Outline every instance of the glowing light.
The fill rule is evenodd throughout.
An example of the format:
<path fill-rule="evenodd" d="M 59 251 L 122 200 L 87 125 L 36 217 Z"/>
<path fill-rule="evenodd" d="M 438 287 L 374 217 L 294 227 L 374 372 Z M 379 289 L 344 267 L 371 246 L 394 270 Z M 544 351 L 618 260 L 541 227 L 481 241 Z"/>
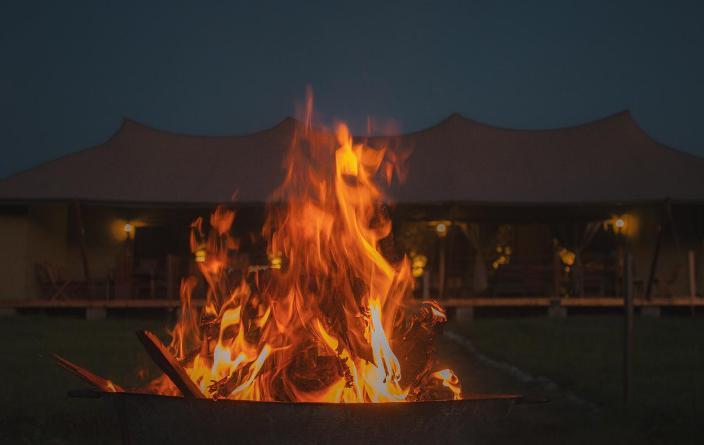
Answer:
<path fill-rule="evenodd" d="M 128 223 L 126 223 L 123 228 L 123 229 L 125 233 L 130 234 L 133 232 L 134 228 L 132 224 Z"/>
<path fill-rule="evenodd" d="M 427 264 L 427 257 L 423 255 L 417 254 L 412 254 L 412 260 L 411 265 L 412 271 L 412 275 L 417 278 L 423 276 L 424 272 L 424 269 Z"/>
<path fill-rule="evenodd" d="M 604 221 L 603 226 L 605 231 L 613 231 L 614 234 L 628 236 L 632 236 L 637 232 L 638 223 L 637 219 L 631 214 L 623 214 L 619 215 L 614 215 L 609 219 Z"/>
<path fill-rule="evenodd" d="M 576 260 L 576 256 L 575 252 L 565 248 L 561 248 L 558 253 L 563 264 L 567 266 L 572 266 Z"/>

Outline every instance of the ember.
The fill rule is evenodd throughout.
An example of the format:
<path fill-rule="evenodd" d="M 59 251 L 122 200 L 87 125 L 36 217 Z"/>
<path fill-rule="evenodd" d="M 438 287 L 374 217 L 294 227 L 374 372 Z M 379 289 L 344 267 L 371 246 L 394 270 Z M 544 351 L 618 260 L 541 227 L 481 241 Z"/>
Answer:
<path fill-rule="evenodd" d="M 383 194 L 374 179 L 380 172 L 389 182 L 396 167 L 384 151 L 354 143 L 345 124 L 339 124 L 334 133 L 312 127 L 312 97 L 308 96 L 305 128 L 294 136 L 285 161 L 286 173 L 282 186 L 274 193 L 263 230 L 272 266 L 238 273 L 230 267 L 230 259 L 239 246 L 230 231 L 236 213 L 219 206 L 211 216 L 207 233 L 200 218 L 191 227 L 191 248 L 208 289 L 205 304 L 198 314 L 190 301 L 198 281 L 194 276 L 183 280 L 181 290 L 181 314 L 167 349 L 150 332 L 137 335 L 165 374 L 142 390 L 158 394 L 202 398 L 271 401 L 355 403 L 461 399 L 459 380 L 450 369 L 438 369 L 433 342 L 447 318 L 443 309 L 436 301 L 425 301 L 418 307 L 407 301 L 414 283 L 408 258 L 392 261 L 381 251 L 380 242 L 391 237 L 391 224 L 383 206 Z"/>

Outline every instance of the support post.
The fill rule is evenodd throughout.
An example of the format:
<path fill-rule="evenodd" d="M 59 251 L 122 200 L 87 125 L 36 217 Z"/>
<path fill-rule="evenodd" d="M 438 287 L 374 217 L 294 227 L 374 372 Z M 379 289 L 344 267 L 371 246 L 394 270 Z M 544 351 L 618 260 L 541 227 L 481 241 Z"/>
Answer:
<path fill-rule="evenodd" d="M 581 237 L 580 224 L 572 222 L 573 234 L 573 244 L 572 248 L 574 249 L 575 259 L 571 269 L 573 281 L 572 291 L 574 296 L 581 297 L 584 295 L 584 270 L 581 257 Z"/>
<path fill-rule="evenodd" d="M 166 299 L 179 299 L 179 278 L 180 274 L 179 267 L 180 260 L 178 256 L 174 255 L 167 255 L 166 260 Z"/>
<path fill-rule="evenodd" d="M 562 266 L 561 261 L 558 250 L 557 241 L 555 240 L 553 244 L 553 298 L 557 299 L 560 298 L 560 292 L 561 274 Z"/>
<path fill-rule="evenodd" d="M 648 300 L 652 298 L 652 290 L 657 264 L 660 251 L 664 236 L 665 224 L 669 224 L 676 251 L 679 252 L 679 238 L 677 233 L 672 210 L 671 202 L 667 199 L 663 205 L 663 210 L 660 224 L 658 230 L 658 235 L 656 243 L 655 250 L 652 260 L 649 277 L 647 285 L 645 298 Z"/>
<path fill-rule="evenodd" d="M 690 303 L 690 311 L 692 315 L 694 315 L 695 309 L 695 300 L 697 297 L 696 263 L 695 250 L 689 250 L 688 253 L 689 277 Z"/>
<path fill-rule="evenodd" d="M 124 298 L 128 299 L 133 297 L 133 257 L 131 240 L 128 233 L 127 238 L 126 238 L 116 264 L 114 280 L 114 294 L 116 299 Z"/>
<path fill-rule="evenodd" d="M 632 257 L 631 253 L 627 253 L 625 258 L 624 271 L 624 339 L 623 362 L 623 396 L 626 403 L 630 403 L 631 397 L 632 367 L 633 348 L 634 344 L 633 333 L 634 308 L 633 299 L 632 272 Z"/>
<path fill-rule="evenodd" d="M 446 237 L 440 238 L 439 257 L 439 263 L 438 280 L 439 278 L 438 287 L 438 299 L 443 299 L 445 296 L 446 274 Z"/>
<path fill-rule="evenodd" d="M 423 272 L 422 279 L 422 297 L 425 301 L 426 300 L 430 298 L 430 272 L 427 270 Z"/>
<path fill-rule="evenodd" d="M 89 293 L 89 297 L 93 297 L 95 292 L 87 255 L 87 246 L 85 232 L 85 228 L 80 205 L 78 201 L 74 201 L 74 209 L 79 238 L 80 251 L 81 253 L 84 277 L 88 285 Z"/>
<path fill-rule="evenodd" d="M 651 262 L 648 280 L 647 283 L 645 295 L 645 299 L 647 300 L 651 299 L 654 280 L 659 256 L 660 252 L 661 245 L 664 234 L 662 223 L 658 227 L 658 233 L 655 248 Z"/>

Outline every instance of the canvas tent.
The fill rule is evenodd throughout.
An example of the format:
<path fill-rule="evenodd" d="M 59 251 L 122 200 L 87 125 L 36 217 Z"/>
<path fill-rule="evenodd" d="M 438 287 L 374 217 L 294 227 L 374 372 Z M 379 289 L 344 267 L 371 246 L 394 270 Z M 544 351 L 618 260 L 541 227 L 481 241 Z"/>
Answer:
<path fill-rule="evenodd" d="M 387 144 L 412 150 L 406 182 L 392 191 L 392 198 L 401 203 L 587 204 L 661 201 L 704 202 L 704 159 L 672 149 L 655 141 L 639 128 L 627 111 L 580 126 L 548 130 L 516 130 L 493 127 L 454 114 L 438 124 L 424 130 L 391 138 L 370 138 L 371 145 Z M 282 158 L 299 123 L 290 117 L 270 129 L 242 136 L 217 137 L 184 135 L 154 129 L 127 119 L 106 143 L 43 164 L 0 181 L 0 201 L 75 200 L 92 202 L 159 203 L 187 204 L 229 202 L 237 191 L 237 201 L 244 203 L 264 203 L 282 179 Z"/>
<path fill-rule="evenodd" d="M 660 144 L 642 131 L 628 112 L 623 112 L 575 127 L 541 130 L 519 130 L 494 127 L 454 114 L 432 127 L 408 134 L 357 138 L 375 147 L 386 146 L 398 152 L 410 152 L 405 183 L 393 185 L 388 193 L 401 209 L 425 209 L 412 216 L 418 219 L 447 218 L 473 222 L 490 214 L 489 220 L 510 219 L 530 212 L 530 222 L 537 223 L 550 218 L 557 221 L 571 220 L 580 212 L 587 212 L 584 221 L 602 218 L 617 210 L 649 205 L 652 222 L 642 217 L 640 276 L 647 276 L 658 227 L 662 227 L 663 203 L 700 211 L 704 202 L 704 159 Z M 16 246 L 4 251 L 0 268 L 18 270 L 12 275 L 25 280 L 1 289 L 0 298 L 16 298 L 18 293 L 27 293 L 33 279 L 32 265 L 50 250 L 57 252 L 51 260 L 72 263 L 72 275 L 82 274 L 79 247 L 85 260 L 85 250 L 73 236 L 73 244 L 60 241 L 77 221 L 68 204 L 81 203 L 91 219 L 91 207 L 103 210 L 98 222 L 110 218 L 121 221 L 119 208 L 168 208 L 170 213 L 153 217 L 162 220 L 175 218 L 173 208 L 208 208 L 214 204 L 235 201 L 239 205 L 261 208 L 284 177 L 282 161 L 295 132 L 302 129 L 301 123 L 290 117 L 269 129 L 241 136 L 196 136 L 163 131 L 126 119 L 116 133 L 102 144 L 54 160 L 0 180 L 0 217 L 5 245 Z M 95 275 L 109 275 L 116 251 L 123 249 L 120 238 L 96 244 L 87 243 Z M 477 227 L 459 226 L 472 247 L 479 246 Z M 675 242 L 670 254 L 679 259 L 682 242 L 701 243 L 701 237 Z M 543 245 L 552 250 L 551 235 L 543 230 Z M 580 235 L 572 239 L 572 246 L 580 246 Z M 681 273 L 676 279 L 685 284 L 688 278 Z M 536 238 L 531 232 L 525 239 Z"/>

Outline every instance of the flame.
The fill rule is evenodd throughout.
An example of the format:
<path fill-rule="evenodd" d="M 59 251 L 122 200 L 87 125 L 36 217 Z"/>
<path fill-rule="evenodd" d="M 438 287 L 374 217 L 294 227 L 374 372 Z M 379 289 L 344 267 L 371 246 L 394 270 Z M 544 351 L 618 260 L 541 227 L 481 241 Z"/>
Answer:
<path fill-rule="evenodd" d="M 389 402 L 435 398 L 457 398 L 460 393 L 458 379 L 449 369 L 432 373 L 432 354 L 414 354 L 416 343 L 404 340 L 414 334 L 433 341 L 433 329 L 447 319 L 438 302 L 425 301 L 420 315 L 412 315 L 406 300 L 413 285 L 410 263 L 406 257 L 397 262 L 388 261 L 379 244 L 391 234 L 391 224 L 383 206 L 384 195 L 374 180 L 378 173 L 389 181 L 394 170 L 384 149 L 374 149 L 355 142 L 345 124 L 338 124 L 334 132 L 312 127 L 312 94 L 306 102 L 305 126 L 295 134 L 285 161 L 285 179 L 272 198 L 263 232 L 268 244 L 269 266 L 250 267 L 248 271 L 235 272 L 229 261 L 239 245 L 230 232 L 236 213 L 219 206 L 209 220 L 211 229 L 206 236 L 200 217 L 191 226 L 190 245 L 207 290 L 201 314 L 197 314 L 191 303 L 199 279 L 192 277 L 182 281 L 180 318 L 172 332 L 171 350 L 203 394 L 213 398 L 277 401 L 312 401 L 338 403 Z M 165 395 L 179 392 L 163 376 L 149 386 L 151 390 Z M 449 390 L 438 390 L 437 379 Z M 406 365 L 413 373 L 401 374 Z"/>
<path fill-rule="evenodd" d="M 442 385 L 448 388 L 453 392 L 455 401 L 461 399 L 461 389 L 459 385 L 459 379 L 452 370 L 448 369 L 443 369 L 445 370 L 438 371 L 432 374 L 432 376 L 442 381 Z"/>

